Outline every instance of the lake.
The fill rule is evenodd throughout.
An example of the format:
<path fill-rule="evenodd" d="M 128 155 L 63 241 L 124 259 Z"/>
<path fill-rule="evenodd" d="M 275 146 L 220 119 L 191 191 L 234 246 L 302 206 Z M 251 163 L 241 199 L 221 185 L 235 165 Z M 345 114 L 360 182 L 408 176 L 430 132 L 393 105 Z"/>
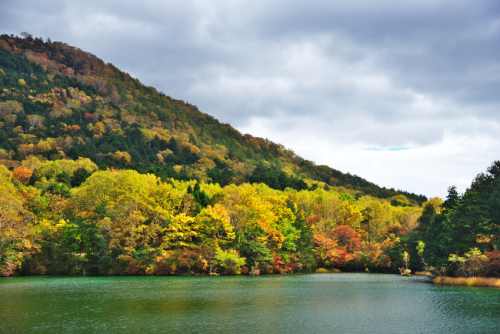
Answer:
<path fill-rule="evenodd" d="M 0 279 L 0 333 L 236 333 L 483 333 L 500 333 L 500 289 L 440 286 L 427 283 L 425 278 L 363 273 L 342 273 L 336 274 L 279 275 L 219 277 L 19 277 Z"/>

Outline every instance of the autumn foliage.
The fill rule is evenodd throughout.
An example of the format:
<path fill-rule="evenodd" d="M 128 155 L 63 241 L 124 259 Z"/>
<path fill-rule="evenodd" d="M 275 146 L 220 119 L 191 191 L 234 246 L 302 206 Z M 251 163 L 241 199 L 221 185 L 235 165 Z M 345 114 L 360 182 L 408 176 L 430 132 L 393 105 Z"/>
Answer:
<path fill-rule="evenodd" d="M 315 192 L 303 191 L 276 191 L 262 184 L 230 185 L 222 189 L 219 185 L 169 179 L 164 182 L 153 174 L 140 174 L 132 170 L 108 169 L 100 172 L 89 159 L 51 161 L 38 164 L 34 176 L 28 168 L 20 167 L 13 173 L 5 172 L 6 181 L 18 207 L 9 209 L 12 224 L 20 234 L 11 236 L 18 246 L 5 253 L 4 271 L 7 272 L 7 264 L 22 247 L 29 247 L 36 253 L 22 265 L 31 273 L 75 274 L 81 272 L 120 275 L 203 275 L 232 275 L 246 273 L 270 273 L 281 274 L 312 271 L 317 267 L 353 270 L 391 270 L 391 261 L 384 251 L 391 243 L 385 242 L 362 241 L 363 230 L 356 226 L 331 224 L 328 220 L 335 216 L 342 218 L 344 205 L 338 194 L 321 190 Z M 12 182 L 14 176 L 21 178 L 22 171 L 29 172 L 22 183 L 27 185 L 28 175 L 35 177 L 34 187 L 18 184 L 18 191 Z M 317 206 L 309 203 L 324 201 L 321 213 Z M 26 224 L 30 219 L 34 219 L 31 232 Z M 329 215 L 322 213 L 331 203 Z"/>
<path fill-rule="evenodd" d="M 447 201 L 380 187 L 360 177 L 306 160 L 281 144 L 240 132 L 202 112 L 195 105 L 167 96 L 87 52 L 61 42 L 28 41 L 3 35 L 0 44 L 0 269 L 4 276 L 13 273 L 34 274 L 193 275 L 219 275 L 312 272 L 317 268 L 359 271 L 398 272 L 404 251 L 411 255 L 410 267 L 420 270 L 430 258 L 437 263 L 455 252 L 461 255 L 478 245 L 488 258 L 480 264 L 484 274 L 499 275 L 498 236 L 495 209 L 483 217 L 487 205 L 475 205 L 481 196 L 477 195 Z M 473 190 L 478 192 L 496 176 L 494 168 L 491 175 L 478 178 Z M 425 240 L 425 249 L 419 255 L 415 244 Z"/>
<path fill-rule="evenodd" d="M 482 265 L 484 268 L 482 274 L 483 276 L 490 277 L 500 277 L 500 250 L 494 249 L 496 250 L 484 252 L 487 258 L 487 260 L 483 261 L 482 260 Z"/>
<path fill-rule="evenodd" d="M 33 173 L 33 171 L 32 170 L 21 166 L 14 170 L 13 175 L 14 179 L 15 178 L 25 185 L 27 185 Z"/>

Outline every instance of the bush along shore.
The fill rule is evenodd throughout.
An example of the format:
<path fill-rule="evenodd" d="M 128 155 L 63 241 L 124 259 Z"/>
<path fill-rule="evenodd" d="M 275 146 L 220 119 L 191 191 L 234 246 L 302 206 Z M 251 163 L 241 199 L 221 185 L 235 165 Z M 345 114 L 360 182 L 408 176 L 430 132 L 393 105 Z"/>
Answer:
<path fill-rule="evenodd" d="M 500 279 L 496 278 L 476 277 L 437 277 L 433 279 L 434 284 L 447 285 L 465 286 L 476 287 L 491 287 L 500 288 Z"/>

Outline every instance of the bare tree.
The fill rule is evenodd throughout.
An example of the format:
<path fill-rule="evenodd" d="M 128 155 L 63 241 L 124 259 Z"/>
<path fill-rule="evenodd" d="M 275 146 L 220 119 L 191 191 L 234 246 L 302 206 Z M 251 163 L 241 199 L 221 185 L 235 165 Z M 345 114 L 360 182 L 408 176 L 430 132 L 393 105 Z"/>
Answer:
<path fill-rule="evenodd" d="M 44 120 L 44 117 L 37 115 L 29 115 L 27 118 L 28 124 L 29 122 L 30 127 L 34 127 L 34 128 L 42 124 Z"/>
<path fill-rule="evenodd" d="M 23 31 L 22 33 L 21 31 L 21 36 L 24 37 L 25 40 L 31 41 L 33 39 L 33 35 L 25 31 Z"/>
<path fill-rule="evenodd" d="M 0 102 L 0 117 L 4 117 L 9 114 L 17 114 L 23 110 L 23 108 L 22 104 L 16 101 L 8 101 L 4 102 Z"/>

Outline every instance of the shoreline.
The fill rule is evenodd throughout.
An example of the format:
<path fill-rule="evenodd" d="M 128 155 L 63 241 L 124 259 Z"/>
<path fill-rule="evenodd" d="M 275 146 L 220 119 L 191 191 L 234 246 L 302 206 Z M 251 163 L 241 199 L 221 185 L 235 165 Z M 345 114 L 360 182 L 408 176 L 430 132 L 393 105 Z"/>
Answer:
<path fill-rule="evenodd" d="M 432 280 L 434 284 L 443 285 L 465 286 L 472 287 L 485 287 L 500 288 L 500 278 L 473 277 L 469 278 L 461 277 L 437 277 Z"/>

